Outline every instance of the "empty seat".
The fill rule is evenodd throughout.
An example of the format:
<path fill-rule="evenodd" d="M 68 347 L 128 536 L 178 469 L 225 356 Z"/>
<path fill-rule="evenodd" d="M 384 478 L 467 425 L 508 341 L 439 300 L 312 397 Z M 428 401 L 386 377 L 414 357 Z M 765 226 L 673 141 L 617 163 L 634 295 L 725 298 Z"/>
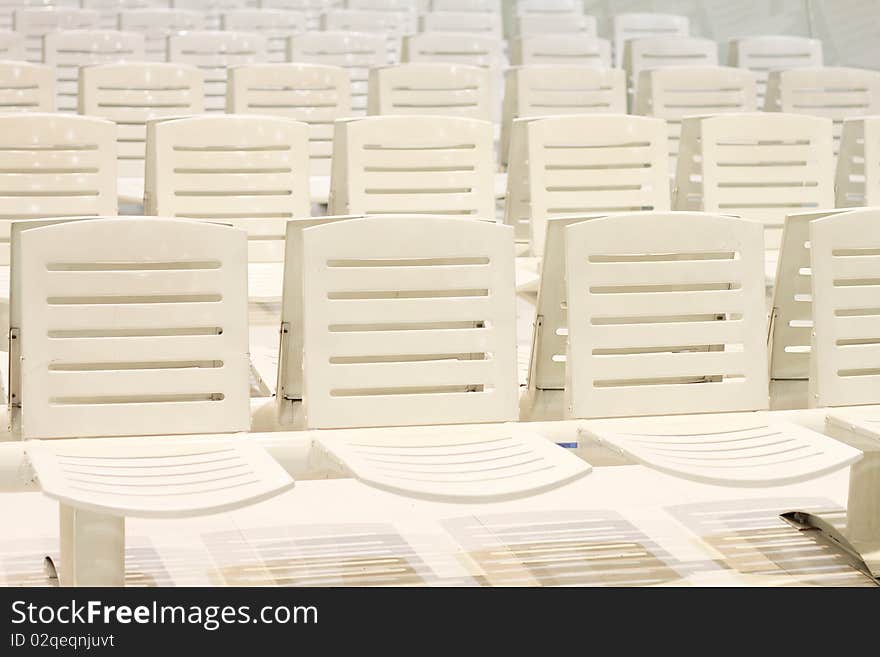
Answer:
<path fill-rule="evenodd" d="M 26 59 L 25 46 L 25 38 L 23 34 L 17 32 L 7 31 L 0 31 L 0 59 L 8 61 L 22 61 Z"/>
<path fill-rule="evenodd" d="M 639 77 L 644 70 L 678 66 L 717 66 L 718 62 L 717 44 L 712 40 L 693 37 L 672 36 L 671 37 L 634 38 L 626 41 L 624 48 L 624 65 L 633 93 L 637 92 Z"/>
<path fill-rule="evenodd" d="M 149 9 L 128 10 L 120 13 L 119 24 L 121 30 L 135 32 L 143 34 L 145 39 L 145 59 L 162 62 L 166 61 L 167 55 L 167 39 L 170 35 L 185 31 L 202 30 L 205 26 L 204 16 L 201 12 L 192 10 L 155 8 Z"/>
<path fill-rule="evenodd" d="M 766 243 L 772 261 L 778 248 L 784 218 L 787 214 L 833 207 L 833 173 L 832 128 L 830 118 L 776 113 L 739 113 L 704 117 L 690 117 L 683 119 L 673 207 L 679 210 L 699 210 L 739 215 L 762 223 L 767 230 Z"/>
<path fill-rule="evenodd" d="M 732 67 L 699 66 L 695 67 L 676 67 L 653 69 L 642 71 L 634 104 L 635 114 L 659 117 L 665 119 L 669 127 L 671 172 L 675 171 L 674 165 L 679 146 L 682 119 L 686 116 L 697 114 L 717 114 L 733 112 L 753 112 L 757 110 L 757 97 L 756 74 L 748 70 Z"/>
<path fill-rule="evenodd" d="M 111 121 L 90 117 L 36 113 L 19 113 L 0 116 L 0 158 L 4 163 L 0 176 L 0 238 L 3 248 L 0 260 L 8 262 L 9 223 L 14 220 L 69 216 L 109 216 L 117 213 L 116 182 L 116 127 Z"/>
<path fill-rule="evenodd" d="M 242 9 L 234 11 L 225 12 L 222 16 L 222 29 L 231 31 L 252 32 L 262 34 L 268 37 L 268 56 L 270 62 L 286 62 L 287 39 L 291 34 L 308 31 L 307 17 L 305 13 L 291 11 L 260 9 Z"/>
<path fill-rule="evenodd" d="M 173 6 L 177 9 L 191 10 L 201 12 L 205 18 L 205 29 L 210 30 L 214 30 L 221 29 L 222 15 L 226 12 L 242 9 L 249 7 L 248 0 L 173 0 Z"/>
<path fill-rule="evenodd" d="M 768 111 L 778 111 L 797 114 L 806 114 L 828 117 L 834 121 L 835 153 L 838 149 L 842 124 L 845 119 L 880 113 L 880 72 L 870 70 L 839 67 L 806 67 L 783 71 L 772 71 L 768 79 L 764 109 Z"/>
<path fill-rule="evenodd" d="M 55 108 L 55 73 L 50 66 L 19 61 L 10 61 L 0 60 L 0 112 L 28 111 L 35 112 L 52 112 Z"/>
<path fill-rule="evenodd" d="M 512 65 L 580 65 L 604 68 L 611 66 L 611 49 L 610 42 L 604 39 L 583 37 L 579 35 L 563 34 L 544 35 L 513 38 L 510 42 L 510 57 Z"/>
<path fill-rule="evenodd" d="M 288 44 L 288 60 L 297 63 L 306 63 L 339 66 L 347 71 L 351 82 L 352 110 L 357 114 L 365 114 L 367 106 L 369 68 L 388 65 L 388 53 L 386 41 L 381 35 L 358 32 L 310 32 L 290 37 Z"/>
<path fill-rule="evenodd" d="M 553 115 L 599 113 L 607 114 L 626 113 L 626 90 L 624 73 L 618 69 L 594 68 L 575 65 L 563 65 L 545 66 L 538 65 L 511 68 L 506 72 L 500 148 L 500 160 L 505 166 L 508 162 L 511 125 L 515 119 L 530 117 Z"/>
<path fill-rule="evenodd" d="M 492 218 L 495 212 L 493 140 L 491 123 L 469 118 L 433 116 L 375 116 L 337 122 L 334 136 L 329 211 L 334 215 L 357 214 L 445 214 L 477 218 Z"/>
<path fill-rule="evenodd" d="M 145 209 L 147 213 L 160 216 L 206 219 L 230 223 L 246 229 L 249 239 L 249 261 L 282 261 L 285 221 L 290 218 L 308 216 L 310 212 L 308 152 L 309 127 L 305 124 L 285 117 L 226 115 L 193 117 L 148 123 L 145 195 Z"/>
<path fill-rule="evenodd" d="M 117 143 L 118 173 L 119 177 L 144 178 L 146 123 L 156 118 L 202 113 L 204 105 L 203 79 L 201 71 L 195 67 L 181 64 L 151 62 L 147 63 L 125 63 L 88 66 L 80 70 L 79 114 L 102 117 L 117 123 Z"/>
<path fill-rule="evenodd" d="M 61 111 L 75 111 L 78 105 L 79 67 L 93 64 L 128 61 L 143 61 L 145 52 L 145 41 L 143 35 L 130 32 L 77 30 L 54 32 L 46 35 L 44 42 L 44 62 L 55 67 L 56 81 L 57 109 Z"/>
<path fill-rule="evenodd" d="M 437 31 L 442 32 L 463 32 L 485 34 L 501 38 L 502 34 L 502 27 L 500 14 L 492 13 L 484 13 L 472 11 L 430 11 L 423 16 L 421 25 L 422 31 L 427 32 Z"/>
<path fill-rule="evenodd" d="M 623 63 L 625 44 L 628 39 L 659 37 L 689 36 L 690 27 L 688 18 L 680 15 L 653 13 L 626 13 L 614 15 L 612 23 L 615 66 L 621 67 Z"/>
<path fill-rule="evenodd" d="M 394 66 L 371 69 L 370 74 L 368 113 L 374 115 L 407 114 L 460 116 L 490 121 L 493 114 L 490 73 L 487 69 L 473 66 L 439 63 L 408 63 Z"/>
<path fill-rule="evenodd" d="M 401 39 L 406 35 L 413 34 L 418 31 L 418 25 L 417 14 L 407 11 L 387 11 L 344 9 L 334 9 L 322 15 L 322 30 L 330 31 L 365 32 L 383 35 L 387 41 L 389 59 L 386 63 L 395 63 L 400 61 L 401 45 Z"/>
<path fill-rule="evenodd" d="M 194 31 L 170 35 L 168 39 L 168 61 L 193 65 L 201 69 L 204 75 L 205 89 L 205 110 L 209 112 L 222 112 L 226 105 L 227 68 L 233 66 L 267 61 L 268 55 L 268 40 L 266 36 L 259 34 L 217 31 Z"/>
<path fill-rule="evenodd" d="M 505 223 L 516 226 L 519 239 L 530 243 L 531 252 L 538 256 L 543 255 L 546 221 L 549 217 L 643 210 L 668 210 L 670 202 L 666 124 L 660 119 L 622 115 L 594 114 L 519 119 L 513 122 L 505 215 Z"/>
<path fill-rule="evenodd" d="M 784 70 L 802 67 L 814 67 L 823 65 L 822 41 L 816 39 L 794 36 L 769 35 L 745 37 L 732 40 L 729 45 L 728 56 L 730 65 L 754 70 L 758 76 L 758 95 L 759 107 L 763 107 L 766 85 L 770 70 Z"/>
<path fill-rule="evenodd" d="M 34 7 L 28 7 L 15 10 L 14 17 L 14 29 L 25 37 L 26 57 L 28 61 L 37 62 L 43 62 L 43 37 L 49 33 L 61 30 L 85 30 L 98 29 L 100 18 L 98 11 L 74 8 Z"/>
<path fill-rule="evenodd" d="M 229 68 L 228 99 L 227 111 L 236 114 L 253 114 L 286 116 L 309 124 L 309 154 L 311 175 L 329 176 L 334 124 L 335 119 L 350 116 L 351 100 L 350 84 L 346 70 L 336 66 L 288 63 L 284 64 L 257 64 Z"/>
<path fill-rule="evenodd" d="M 580 11 L 570 12 L 546 13 L 532 13 L 522 14 L 516 17 L 516 34 L 521 37 L 526 37 L 541 34 L 552 34 L 575 33 L 581 36 L 597 37 L 597 22 L 594 16 L 585 15 Z"/>
<path fill-rule="evenodd" d="M 880 117 L 873 116 L 844 120 L 841 129 L 840 147 L 835 178 L 836 207 L 871 206 L 880 205 L 880 128 Z"/>

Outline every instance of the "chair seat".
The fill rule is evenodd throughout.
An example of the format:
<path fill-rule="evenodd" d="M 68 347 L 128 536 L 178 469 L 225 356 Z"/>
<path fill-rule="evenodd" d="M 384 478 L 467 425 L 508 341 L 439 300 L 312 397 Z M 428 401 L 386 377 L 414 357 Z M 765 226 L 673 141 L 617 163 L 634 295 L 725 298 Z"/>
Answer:
<path fill-rule="evenodd" d="M 864 406 L 834 409 L 829 411 L 826 417 L 826 422 L 830 425 L 845 429 L 867 438 L 877 440 L 877 447 L 880 448 L 880 405 Z"/>
<path fill-rule="evenodd" d="M 345 473 L 371 486 L 409 496 L 437 501 L 478 503 L 500 501 L 534 494 L 560 486 L 588 474 L 592 468 L 588 463 L 542 436 L 507 425 L 486 426 L 473 427 L 448 427 L 414 428 L 403 431 L 376 430 L 351 432 L 338 431 L 316 440 L 315 445 L 335 465 Z"/>
<path fill-rule="evenodd" d="M 196 516 L 227 511 L 268 499 L 293 487 L 294 480 L 263 448 L 240 438 L 194 438 L 154 437 L 29 441 L 25 448 L 44 494 L 72 507 L 115 516 L 159 518 Z"/>
<path fill-rule="evenodd" d="M 603 420 L 587 423 L 582 428 L 582 432 L 648 467 L 679 477 L 705 483 L 729 486 L 750 487 L 785 485 L 812 479 L 852 464 L 863 456 L 861 452 L 841 442 L 790 422 L 772 420 L 759 413 L 689 416 L 671 416 L 616 420 Z"/>

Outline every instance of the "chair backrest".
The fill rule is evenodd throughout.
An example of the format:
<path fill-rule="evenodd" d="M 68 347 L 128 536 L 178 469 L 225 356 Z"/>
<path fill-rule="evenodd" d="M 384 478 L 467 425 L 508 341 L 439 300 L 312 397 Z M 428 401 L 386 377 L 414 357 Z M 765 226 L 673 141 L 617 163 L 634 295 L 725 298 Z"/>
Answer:
<path fill-rule="evenodd" d="M 630 39 L 658 37 L 688 36 L 690 28 L 689 19 L 685 16 L 656 13 L 625 13 L 615 15 L 612 20 L 613 42 L 614 48 L 615 66 L 622 67 L 626 40 Z"/>
<path fill-rule="evenodd" d="M 170 35 L 168 39 L 168 61 L 194 65 L 201 69 L 204 75 L 205 87 L 205 110 L 209 112 L 223 112 L 226 106 L 227 67 L 268 61 L 268 40 L 265 35 L 239 32 L 209 31 L 194 31 Z"/>
<path fill-rule="evenodd" d="M 407 62 L 434 62 L 455 63 L 486 67 L 497 69 L 503 64 L 503 41 L 496 37 L 470 33 L 436 32 L 425 32 L 406 36 L 403 41 L 402 61 Z"/>
<path fill-rule="evenodd" d="M 22 231 L 14 247 L 15 287 L 21 298 L 21 430 L 23 439 L 96 436 L 201 433 L 248 430 L 250 422 L 247 305 L 246 239 L 242 231 L 207 223 L 138 218 L 117 218 L 66 222 Z"/>
<path fill-rule="evenodd" d="M 500 38 L 502 34 L 502 27 L 500 14 L 470 11 L 430 11 L 423 16 L 421 26 L 423 32 L 463 32 L 485 34 Z"/>
<path fill-rule="evenodd" d="M 28 112 L 0 116 L 0 159 L 3 163 L 0 180 L 3 191 L 0 195 L 0 262 L 8 263 L 9 224 L 15 220 L 70 216 L 114 216 L 117 211 L 116 156 L 116 126 L 112 122 L 98 118 Z"/>
<path fill-rule="evenodd" d="M 351 87 L 346 70 L 338 66 L 285 63 L 281 64 L 257 64 L 229 68 L 227 112 L 238 114 L 255 114 L 285 116 L 309 124 L 309 155 L 311 175 L 329 175 L 335 119 L 351 116 Z"/>
<path fill-rule="evenodd" d="M 304 336 L 304 405 L 308 427 L 373 426 L 510 421 L 517 417 L 514 267 L 514 246 L 511 228 L 490 222 L 438 217 L 368 217 L 303 230 Z"/>
<path fill-rule="evenodd" d="M 802 67 L 814 67 L 823 65 L 823 52 L 821 40 L 796 36 L 767 35 L 746 37 L 732 40 L 729 45 L 728 56 L 730 65 L 751 69 L 758 74 L 758 95 L 759 107 L 763 107 L 764 99 L 769 72 L 773 70 L 784 70 Z"/>
<path fill-rule="evenodd" d="M 735 214 L 763 223 L 768 230 L 766 241 L 768 249 L 778 249 L 784 217 L 788 214 L 834 207 L 832 127 L 830 119 L 803 115 L 757 112 L 719 115 L 684 119 L 676 180 L 675 208 Z M 696 177 L 701 181 L 699 193 L 694 194 L 691 188 Z"/>
<path fill-rule="evenodd" d="M 145 209 L 148 214 L 159 216 L 199 218 L 230 223 L 246 230 L 249 238 L 249 260 L 279 262 L 283 259 L 283 243 L 286 220 L 296 217 L 307 217 L 310 213 L 308 150 L 309 127 L 305 124 L 285 117 L 269 116 L 224 115 L 193 117 L 150 122 L 147 127 L 147 148 L 145 194 Z"/>
<path fill-rule="evenodd" d="M 493 217 L 495 213 L 493 135 L 492 123 L 468 118 L 433 116 L 374 116 L 360 119 L 337 121 L 334 135 L 329 210 L 331 214 L 445 214 L 478 218 Z"/>
<path fill-rule="evenodd" d="M 769 401 L 767 365 L 763 234 L 759 224 L 738 218 L 698 213 L 639 213 L 599 218 L 570 225 L 565 229 L 566 291 L 568 318 L 568 348 L 566 366 L 567 411 L 571 417 L 609 417 L 765 410 Z"/>
<path fill-rule="evenodd" d="M 3 113 L 20 111 L 41 112 L 53 112 L 55 108 L 55 74 L 52 67 L 40 64 L 35 64 L 22 61 L 12 61 L 0 59 L 0 109 Z"/>
<path fill-rule="evenodd" d="M 421 0 L 345 0 L 345 7 L 355 10 L 366 10 L 382 12 L 398 12 L 402 11 L 417 12 L 421 4 Z"/>
<path fill-rule="evenodd" d="M 474 12 L 488 13 L 497 14 L 501 14 L 501 0 L 431 0 L 431 9 L 434 11 L 451 11 Z"/>
<path fill-rule="evenodd" d="M 871 70 L 839 67 L 806 67 L 783 71 L 770 72 L 766 92 L 764 110 L 821 116 L 832 119 L 834 123 L 835 152 L 837 153 L 843 120 L 850 118 L 880 113 L 880 72 Z"/>
<path fill-rule="evenodd" d="M 388 49 L 386 41 L 382 35 L 359 32 L 324 32 L 312 32 L 291 36 L 288 42 L 288 61 L 296 63 L 320 64 L 343 67 L 348 73 L 351 84 L 351 101 L 353 113 L 365 114 L 367 107 L 369 68 L 388 65 Z"/>
<path fill-rule="evenodd" d="M 205 26 L 205 15 L 199 11 L 179 9 L 157 8 L 122 11 L 119 16 L 119 26 L 121 30 L 135 32 L 143 34 L 145 39 L 145 60 L 164 62 L 167 58 L 167 39 L 170 35 L 185 31 L 202 30 Z"/>
<path fill-rule="evenodd" d="M 57 106 L 58 111 L 76 111 L 78 104 L 79 73 L 80 67 L 95 64 L 128 61 L 143 61 L 145 53 L 145 41 L 143 35 L 132 32 L 78 30 L 54 32 L 46 35 L 44 42 L 44 62 L 55 67 Z"/>
<path fill-rule="evenodd" d="M 286 62 L 287 39 L 290 35 L 308 31 L 308 15 L 302 12 L 279 10 L 265 9 L 241 9 L 224 13 L 222 17 L 222 29 L 232 31 L 250 32 L 262 34 L 268 37 L 268 60 L 272 62 Z"/>
<path fill-rule="evenodd" d="M 874 206 L 880 205 L 880 116 L 871 116 L 843 120 L 835 181 L 835 207 Z"/>
<path fill-rule="evenodd" d="M 623 115 L 593 114 L 534 118 L 514 120 L 511 137 L 510 168 L 508 173 L 505 223 L 516 226 L 527 222 L 532 254 L 539 256 L 543 253 L 547 217 L 670 209 L 666 124 L 661 119 Z"/>
<path fill-rule="evenodd" d="M 0 59 L 7 61 L 26 61 L 25 39 L 24 35 L 18 32 L 8 31 L 0 31 Z"/>
<path fill-rule="evenodd" d="M 786 216 L 781 239 L 770 318 L 770 380 L 808 380 L 812 326 L 812 305 L 809 225 L 811 221 L 847 211 L 846 209 L 815 212 L 797 213 Z"/>
<path fill-rule="evenodd" d="M 543 14 L 533 13 L 522 14 L 516 17 L 516 26 L 515 31 L 518 36 L 525 37 L 540 34 L 553 34 L 574 33 L 580 36 L 597 37 L 597 19 L 593 16 L 585 15 L 580 11 L 548 13 Z"/>
<path fill-rule="evenodd" d="M 669 128 L 670 155 L 675 156 L 678 152 L 681 129 L 681 120 L 686 116 L 697 114 L 717 114 L 735 112 L 753 112 L 757 110 L 756 74 L 746 69 L 714 66 L 672 67 L 642 71 L 635 98 L 634 108 L 636 114 L 654 116 L 665 119 Z"/>
<path fill-rule="evenodd" d="M 117 172 L 120 177 L 143 178 L 146 147 L 146 125 L 148 121 L 159 118 L 203 113 L 204 107 L 203 75 L 198 68 L 182 64 L 149 62 L 90 65 L 80 70 L 79 113 L 108 119 L 117 123 Z"/>
<path fill-rule="evenodd" d="M 345 9 L 333 9 L 323 13 L 321 21 L 323 31 L 330 31 L 367 32 L 382 35 L 386 40 L 389 58 L 384 64 L 400 62 L 401 40 L 405 35 L 417 33 L 418 29 L 418 19 L 417 14 L 407 11 L 388 11 Z"/>
<path fill-rule="evenodd" d="M 874 404 L 880 403 L 880 273 L 880 209 L 870 208 L 835 215 L 811 222 L 810 232 L 813 310 L 813 335 L 810 372 L 810 404 L 817 407 Z"/>
<path fill-rule="evenodd" d="M 514 120 L 520 118 L 553 115 L 599 113 L 607 114 L 618 113 L 625 114 L 627 109 L 625 76 L 621 69 L 595 68 L 578 65 L 536 65 L 510 68 L 506 73 L 500 145 L 500 160 L 505 166 L 508 162 L 511 124 Z"/>
<path fill-rule="evenodd" d="M 316 31 L 320 29 L 321 15 L 327 8 L 330 4 L 329 0 L 259 0 L 258 6 L 262 9 L 292 11 L 296 11 L 305 14 L 307 18 L 307 26 L 310 31 Z"/>
<path fill-rule="evenodd" d="M 399 115 L 404 114 L 458 116 L 480 119 L 488 121 L 492 120 L 493 113 L 490 72 L 486 68 L 456 64 L 427 62 L 423 63 L 409 63 L 370 70 L 368 115 Z"/>
<path fill-rule="evenodd" d="M 609 41 L 601 38 L 588 38 L 580 35 L 564 34 L 541 34 L 532 36 L 515 38 L 510 41 L 510 54 L 511 64 L 515 66 L 526 65 L 576 65 L 606 68 L 611 66 L 611 47 Z"/>
<path fill-rule="evenodd" d="M 98 29 L 100 18 L 98 11 L 63 7 L 25 7 L 15 10 L 14 17 L 14 29 L 25 37 L 25 55 L 28 61 L 35 62 L 43 62 L 43 37 L 49 33 L 61 30 L 81 30 Z"/>
<path fill-rule="evenodd" d="M 170 0 L 79 0 L 79 5 L 83 8 L 97 11 L 99 15 L 98 29 L 111 30 L 119 29 L 119 14 L 124 11 L 129 10 L 149 9 L 159 7 L 167 8 L 170 4 Z"/>
<path fill-rule="evenodd" d="M 548 15 L 569 14 L 583 10 L 583 4 L 578 0 L 516 0 L 516 12 L 518 16 L 527 15 Z"/>
<path fill-rule="evenodd" d="M 628 39 L 624 46 L 624 66 L 632 89 L 637 92 L 640 73 L 645 70 L 679 66 L 718 66 L 718 48 L 716 43 L 709 39 L 679 36 L 657 37 Z"/>
<path fill-rule="evenodd" d="M 205 28 L 208 30 L 216 30 L 221 29 L 222 15 L 227 12 L 246 8 L 250 6 L 248 0 L 173 0 L 173 7 L 181 9 L 199 11 L 205 16 Z"/>

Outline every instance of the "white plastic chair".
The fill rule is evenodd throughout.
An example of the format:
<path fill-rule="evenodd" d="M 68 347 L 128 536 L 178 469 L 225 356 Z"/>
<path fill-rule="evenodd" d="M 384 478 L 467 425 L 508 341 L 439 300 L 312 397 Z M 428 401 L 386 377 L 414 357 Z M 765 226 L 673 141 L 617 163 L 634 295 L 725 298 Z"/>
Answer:
<path fill-rule="evenodd" d="M 285 116 L 309 124 L 309 164 L 311 175 L 329 176 L 334 124 L 335 119 L 351 116 L 351 87 L 346 70 L 336 66 L 285 63 L 287 64 L 259 64 L 229 68 L 228 97 L 227 111 L 236 114 L 253 114 Z"/>
<path fill-rule="evenodd" d="M 880 72 L 870 70 L 839 67 L 805 67 L 783 71 L 772 71 L 769 75 L 766 92 L 764 110 L 829 117 L 834 123 L 835 152 L 837 154 L 843 120 L 851 118 L 880 113 Z"/>
<path fill-rule="evenodd" d="M 815 67 L 824 65 L 821 40 L 795 36 L 766 35 L 746 37 L 732 40 L 729 45 L 728 58 L 731 66 L 747 68 L 758 73 L 758 93 L 759 107 L 763 107 L 767 81 L 770 71 L 775 70 L 784 70 L 802 67 Z"/>
<path fill-rule="evenodd" d="M 555 34 L 574 33 L 584 37 L 598 37 L 597 19 L 593 16 L 585 15 L 580 10 L 571 12 L 545 13 L 544 14 L 534 13 L 522 14 L 516 17 L 516 26 L 515 31 L 518 36 L 525 37 L 541 34 Z"/>
<path fill-rule="evenodd" d="M 232 115 L 194 117 L 150 122 L 147 127 L 147 147 L 145 197 L 145 209 L 148 215 L 197 218 L 234 224 L 248 232 L 249 262 L 281 262 L 286 219 L 297 217 L 308 217 L 310 213 L 308 140 L 310 128 L 305 124 L 285 117 Z"/>
<path fill-rule="evenodd" d="M 871 206 L 880 205 L 880 158 L 877 154 L 880 149 L 880 117 L 870 116 L 843 120 L 835 181 L 836 207 Z"/>
<path fill-rule="evenodd" d="M 210 30 L 216 30 L 221 29 L 222 17 L 223 13 L 247 8 L 250 6 L 247 0 L 173 0 L 173 7 L 177 9 L 191 10 L 201 12 L 205 18 L 205 29 Z"/>
<path fill-rule="evenodd" d="M 290 37 L 288 44 L 288 60 L 292 62 L 340 66 L 348 72 L 351 84 L 352 108 L 354 114 L 365 114 L 367 107 L 369 68 L 387 65 L 389 55 L 385 38 L 381 35 L 358 32 L 310 32 Z"/>
<path fill-rule="evenodd" d="M 22 426 L 25 450 L 44 493 L 60 503 L 61 559 L 57 573 L 62 586 L 122 586 L 125 572 L 125 517 L 183 518 L 239 508 L 283 492 L 293 485 L 292 479 L 261 447 L 228 437 L 168 438 L 93 438 L 81 440 L 32 440 L 73 436 L 229 432 L 249 427 L 245 235 L 232 228 L 199 222 L 122 218 L 65 222 L 19 231 L 13 245 L 13 293 L 20 302 L 20 326 L 16 327 L 21 348 Z M 220 462 L 224 468 L 206 477 L 205 467 Z"/>
<path fill-rule="evenodd" d="M 145 39 L 145 59 L 162 62 L 166 61 L 167 55 L 167 39 L 170 35 L 185 31 L 202 30 L 205 26 L 204 14 L 198 11 L 178 9 L 143 9 L 122 11 L 119 16 L 119 25 L 121 30 L 135 32 L 143 34 Z"/>
<path fill-rule="evenodd" d="M 116 126 L 110 121 L 89 117 L 25 112 L 0 116 L 0 158 L 4 163 L 0 178 L 3 193 L 0 197 L 0 262 L 8 264 L 8 246 L 11 221 L 66 216 L 109 216 L 117 213 L 116 182 Z"/>
<path fill-rule="evenodd" d="M 830 119 L 803 115 L 758 112 L 728 114 L 705 117 L 694 116 L 683 119 L 673 207 L 678 210 L 698 210 L 739 215 L 762 223 L 767 231 L 765 239 L 771 261 L 779 246 L 784 217 L 788 214 L 834 207 L 833 177 L 832 126 Z"/>
<path fill-rule="evenodd" d="M 108 119 L 117 123 L 118 176 L 128 178 L 143 178 L 146 147 L 146 123 L 157 118 L 203 113 L 204 105 L 203 77 L 200 70 L 192 66 L 169 63 L 142 62 L 87 66 L 80 71 L 79 113 Z"/>
<path fill-rule="evenodd" d="M 506 73 L 500 145 L 500 159 L 503 166 L 508 164 L 511 128 L 513 121 L 520 118 L 553 115 L 599 113 L 605 114 L 626 113 L 626 88 L 624 72 L 619 69 L 594 68 L 575 65 L 544 66 L 539 65 L 510 68 Z"/>
<path fill-rule="evenodd" d="M 333 215 L 360 214 L 442 214 L 478 218 L 494 217 L 495 208 L 492 123 L 469 118 L 434 116 L 374 116 L 365 118 L 337 121 L 333 147 L 329 213 Z"/>
<path fill-rule="evenodd" d="M 227 67 L 268 61 L 268 40 L 266 36 L 259 34 L 217 31 L 194 31 L 171 35 L 168 39 L 168 61 L 196 66 L 203 71 L 205 83 L 205 110 L 209 112 L 221 112 L 225 110 L 226 100 Z"/>
<path fill-rule="evenodd" d="M 733 112 L 753 112 L 757 110 L 757 88 L 756 73 L 745 69 L 713 66 L 674 67 L 646 70 L 641 72 L 634 103 L 634 114 L 653 116 L 665 119 L 669 128 L 671 173 L 675 172 L 675 159 L 678 153 L 682 119 L 686 116 L 697 114 L 717 114 Z"/>
<path fill-rule="evenodd" d="M 12 61 L 0 60 L 0 110 L 5 113 L 22 111 L 31 112 L 53 112 L 55 108 L 55 73 L 50 66 L 19 61 Z"/>
<path fill-rule="evenodd" d="M 7 61 L 26 61 L 25 46 L 25 37 L 21 33 L 9 31 L 0 31 L 0 59 Z"/>
<path fill-rule="evenodd" d="M 334 9 L 323 14 L 321 20 L 322 30 L 327 31 L 360 32 L 379 34 L 386 39 L 388 51 L 388 59 L 384 64 L 401 62 L 401 39 L 406 35 L 413 34 L 418 31 L 418 19 L 416 14 L 408 11 L 387 11 L 344 9 Z"/>
<path fill-rule="evenodd" d="M 746 487 L 776 486 L 812 479 L 856 462 L 862 453 L 843 443 L 793 423 L 753 413 L 768 408 L 768 389 L 763 264 L 763 233 L 760 225 L 744 219 L 699 213 L 643 213 L 599 218 L 566 227 L 566 290 L 569 330 L 566 368 L 569 415 L 584 418 L 619 418 L 583 424 L 584 433 L 654 469 L 682 478 L 718 485 Z"/>
<path fill-rule="evenodd" d="M 490 72 L 485 68 L 455 64 L 435 63 L 408 63 L 389 67 L 375 68 L 370 71 L 368 103 L 368 115 L 424 115 L 459 116 L 490 121 L 493 114 Z"/>
<path fill-rule="evenodd" d="M 688 17 L 679 15 L 655 13 L 623 13 L 614 16 L 612 22 L 615 67 L 622 67 L 626 40 L 630 39 L 658 37 L 689 37 L 690 26 Z"/>
<path fill-rule="evenodd" d="M 463 32 L 485 34 L 500 38 L 502 34 L 502 27 L 500 14 L 461 10 L 463 11 L 431 11 L 422 16 L 421 28 L 423 32 Z"/>
<path fill-rule="evenodd" d="M 579 35 L 563 34 L 545 35 L 513 38 L 510 42 L 510 59 L 512 65 L 579 65 L 606 68 L 611 67 L 611 46 L 608 40 L 597 38 L 586 38 Z"/>
<path fill-rule="evenodd" d="M 44 42 L 44 62 L 55 67 L 56 83 L 57 107 L 59 111 L 76 111 L 78 105 L 79 67 L 94 64 L 128 61 L 143 61 L 145 53 L 145 40 L 143 35 L 131 32 L 77 30 L 54 32 L 46 35 Z"/>
<path fill-rule="evenodd" d="M 43 37 L 49 33 L 61 30 L 84 30 L 99 29 L 100 17 L 98 11 L 74 8 L 34 7 L 27 7 L 15 10 L 14 17 L 14 30 L 22 34 L 25 38 L 26 57 L 28 61 L 39 63 L 43 61 Z"/>
<path fill-rule="evenodd" d="M 539 257 L 543 254 L 547 218 L 555 216 L 597 214 L 643 210 L 668 210 L 670 202 L 668 175 L 668 149 L 665 123 L 660 119 L 622 115 L 593 114 L 518 119 L 512 123 L 505 223 L 516 226 L 519 240 L 528 240 L 532 254 Z"/>
<path fill-rule="evenodd" d="M 221 21 L 222 29 L 231 31 L 250 32 L 262 34 L 268 37 L 268 59 L 272 62 L 286 62 L 287 38 L 293 34 L 308 31 L 308 19 L 307 14 L 299 12 L 279 10 L 257 9 L 242 9 L 223 13 Z"/>
<path fill-rule="evenodd" d="M 634 94 L 638 91 L 639 75 L 645 70 L 679 66 L 718 66 L 717 44 L 713 40 L 693 37 L 673 36 L 669 37 L 635 38 L 626 40 L 624 47 L 623 67 L 627 72 L 628 79 Z"/>
<path fill-rule="evenodd" d="M 452 218 L 399 216 L 356 219 L 307 228 L 303 231 L 304 365 L 306 418 L 309 427 L 335 427 L 502 422 L 516 418 L 517 404 L 513 235 L 511 228 L 490 222 L 457 220 Z M 589 473 L 590 465 L 542 437 L 515 425 L 485 426 L 481 427 L 409 429 L 405 437 L 384 430 L 352 437 L 343 432 L 327 432 L 317 439 L 316 448 L 337 468 L 374 487 L 433 500 L 483 502 L 521 496 L 556 487 Z"/>

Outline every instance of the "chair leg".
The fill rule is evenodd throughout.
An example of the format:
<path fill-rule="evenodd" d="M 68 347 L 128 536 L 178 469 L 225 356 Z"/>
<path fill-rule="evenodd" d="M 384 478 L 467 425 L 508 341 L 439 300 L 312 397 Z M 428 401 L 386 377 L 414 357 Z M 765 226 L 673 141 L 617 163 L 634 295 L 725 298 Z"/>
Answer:
<path fill-rule="evenodd" d="M 119 587 L 124 586 L 124 547 L 125 539 L 124 518 L 82 510 L 62 504 L 60 508 L 61 565 L 58 574 L 60 586 L 86 586 Z"/>

